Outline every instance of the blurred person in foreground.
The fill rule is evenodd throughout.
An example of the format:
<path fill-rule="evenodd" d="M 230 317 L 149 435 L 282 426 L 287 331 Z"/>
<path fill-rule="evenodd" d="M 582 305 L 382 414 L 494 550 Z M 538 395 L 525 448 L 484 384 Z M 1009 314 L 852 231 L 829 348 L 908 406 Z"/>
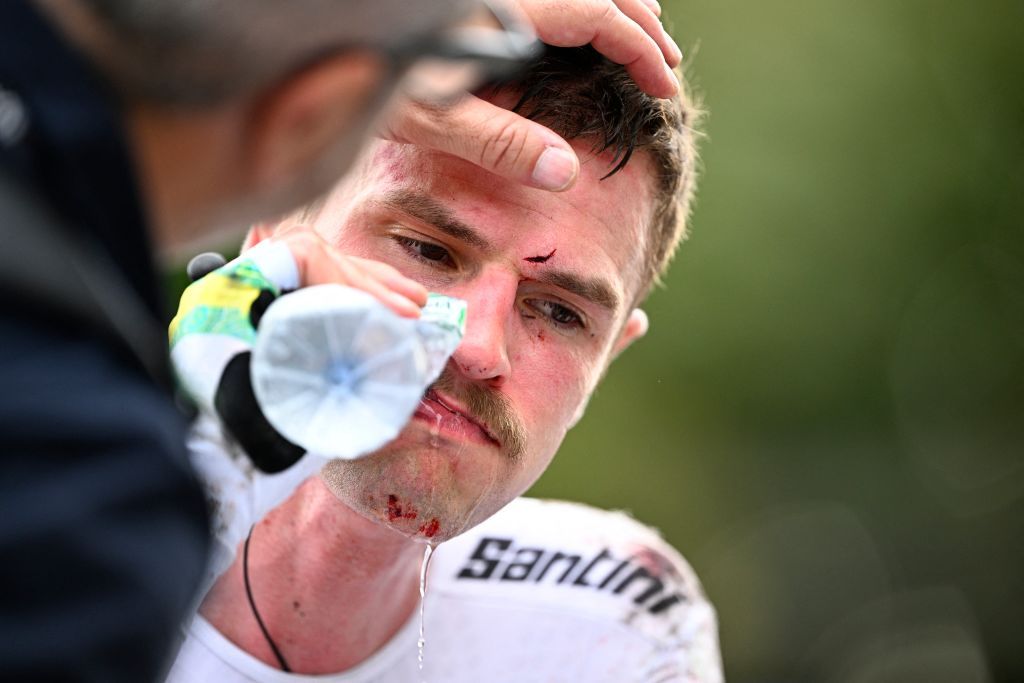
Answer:
<path fill-rule="evenodd" d="M 683 234 L 694 180 L 696 110 L 684 94 L 665 102 L 642 93 L 623 70 L 589 48 L 552 50 L 522 77 L 486 93 L 486 99 L 549 126 L 570 141 L 582 160 L 580 179 L 571 190 L 557 195 L 514 184 L 443 152 L 376 141 L 350 176 L 325 199 L 275 226 L 253 228 L 245 246 L 313 230 L 348 255 L 383 262 L 429 289 L 468 301 L 467 333 L 438 381 L 428 389 L 411 421 L 395 440 L 360 460 L 333 460 L 251 528 L 247 524 L 274 503 L 280 482 L 268 476 L 239 496 L 231 493 L 245 472 L 233 472 L 225 455 L 238 448 L 210 417 L 200 421 L 191 444 L 195 464 L 220 495 L 215 512 L 223 555 L 235 558 L 206 595 L 170 674 L 169 681 L 299 681 L 307 674 L 345 683 L 412 681 L 721 681 L 715 615 L 687 562 L 652 530 L 624 515 L 568 503 L 518 498 L 546 468 L 612 360 L 648 330 L 640 305 L 666 266 Z M 426 545 L 438 546 L 425 598 L 423 670 L 417 666 L 419 579 Z"/>
<path fill-rule="evenodd" d="M 186 461 L 184 420 L 173 403 L 156 260 L 221 227 L 278 215 L 322 193 L 347 168 L 380 109 L 403 76 L 414 77 L 419 56 L 434 55 L 484 67 L 495 60 L 494 46 L 448 40 L 463 17 L 504 45 L 512 35 L 493 13 L 468 0 L 436 0 L 410 9 L 398 0 L 208 0 L 23 0 L 0 3 L 0 280 L 6 296 L 0 315 L 0 421 L 4 472 L 0 486 L 0 680 L 152 680 L 166 666 L 173 634 L 194 596 L 207 554 L 208 528 L 201 490 Z M 381 134 L 450 151 L 531 187 L 559 190 L 572 185 L 579 165 L 567 144 L 552 132 L 518 118 L 495 119 L 472 97 L 449 106 L 406 103 L 396 108 Z M 516 3 L 548 40 L 588 43 L 629 64 L 635 79 L 658 96 L 675 88 L 665 69 L 679 57 L 652 9 L 641 2 L 584 1 L 557 5 L 526 0 Z M 301 246 L 307 281 L 339 279 L 343 267 L 326 244 L 313 241 Z M 419 291 L 395 283 L 395 307 L 415 311 Z"/>

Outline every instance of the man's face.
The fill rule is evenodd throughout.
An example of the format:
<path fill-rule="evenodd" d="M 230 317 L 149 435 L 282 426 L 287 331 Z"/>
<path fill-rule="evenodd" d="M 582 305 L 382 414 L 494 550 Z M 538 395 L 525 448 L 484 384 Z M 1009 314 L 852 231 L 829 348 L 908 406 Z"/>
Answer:
<path fill-rule="evenodd" d="M 397 439 L 365 459 L 331 462 L 322 475 L 333 492 L 350 507 L 405 534 L 443 541 L 482 521 L 531 485 L 545 469 L 613 355 L 645 330 L 643 314 L 630 308 L 638 286 L 652 200 L 652 171 L 645 154 L 636 154 L 624 170 L 601 182 L 610 159 L 589 154 L 585 146 L 575 146 L 583 162 L 579 181 L 571 191 L 555 194 L 514 185 L 453 157 L 406 145 L 379 141 L 370 151 L 350 182 L 336 189 L 313 224 L 317 230 L 345 253 L 386 262 L 432 290 L 468 301 L 467 333 L 439 382 L 428 392 L 416 414 Z"/>

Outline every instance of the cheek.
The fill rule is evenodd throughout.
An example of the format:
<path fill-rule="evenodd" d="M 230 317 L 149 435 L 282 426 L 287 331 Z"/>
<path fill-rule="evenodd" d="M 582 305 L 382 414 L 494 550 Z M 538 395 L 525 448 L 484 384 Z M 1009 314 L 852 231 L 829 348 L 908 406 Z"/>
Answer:
<path fill-rule="evenodd" d="M 558 343 L 557 332 L 547 331 L 543 333 L 547 341 L 527 343 L 512 357 L 513 375 L 519 379 L 516 384 L 522 392 L 522 416 L 527 427 L 538 439 L 555 438 L 557 448 L 578 408 L 589 394 L 598 376 L 595 363 L 586 352 L 571 352 Z M 529 335 L 534 339 L 539 331 L 532 330 Z"/>

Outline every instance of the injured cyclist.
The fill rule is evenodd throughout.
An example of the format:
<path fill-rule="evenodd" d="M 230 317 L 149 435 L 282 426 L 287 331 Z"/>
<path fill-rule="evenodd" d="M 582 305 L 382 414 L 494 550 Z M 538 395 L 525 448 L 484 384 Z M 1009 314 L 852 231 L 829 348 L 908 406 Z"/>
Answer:
<path fill-rule="evenodd" d="M 212 585 L 190 626 L 169 680 L 290 681 L 285 672 L 336 676 L 324 680 L 371 682 L 405 680 L 721 681 L 715 616 L 689 566 L 655 532 L 624 515 L 567 503 L 531 500 L 520 496 L 543 473 L 611 362 L 647 331 L 648 321 L 640 306 L 683 237 L 694 181 L 696 111 L 684 93 L 665 101 L 642 94 L 623 69 L 585 48 L 554 50 L 518 80 L 487 93 L 486 98 L 548 126 L 571 142 L 582 161 L 578 183 L 565 193 L 554 194 L 514 185 L 452 156 L 397 142 L 376 141 L 350 176 L 321 202 L 275 225 L 255 226 L 244 245 L 286 239 L 293 245 L 322 240 L 353 259 L 354 287 L 396 289 L 415 301 L 433 291 L 466 300 L 469 312 L 463 340 L 399 437 L 363 459 L 331 461 L 250 528 L 239 506 L 262 512 L 261 502 L 233 501 L 229 481 L 206 465 L 231 563 Z M 210 455 L 234 447 L 208 419 L 197 430 L 192 447 L 200 470 Z M 417 663 L 421 564 L 427 546 L 436 546 L 424 606 L 423 672 Z M 248 495 L 261 496 L 260 478 Z"/>

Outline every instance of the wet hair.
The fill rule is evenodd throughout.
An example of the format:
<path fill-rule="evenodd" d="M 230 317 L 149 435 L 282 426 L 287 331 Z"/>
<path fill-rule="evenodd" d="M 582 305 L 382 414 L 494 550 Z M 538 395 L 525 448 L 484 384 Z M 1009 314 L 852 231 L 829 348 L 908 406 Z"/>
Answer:
<path fill-rule="evenodd" d="M 679 71 L 681 86 L 679 95 L 666 101 L 643 93 L 623 67 L 608 60 L 590 47 L 577 48 L 548 48 L 542 58 L 515 80 L 497 86 L 499 91 L 509 91 L 519 98 L 513 110 L 551 128 L 565 139 L 591 141 L 594 152 L 611 152 L 611 165 L 607 177 L 621 170 L 637 152 L 646 153 L 653 164 L 655 177 L 654 198 L 638 302 L 659 282 L 679 244 L 685 236 L 696 182 L 699 108 L 695 104 Z"/>
<path fill-rule="evenodd" d="M 449 23 L 467 4 L 465 0 L 435 0 L 417 4 L 416 11 L 409 11 L 407 0 L 74 0 L 96 20 L 105 44 L 95 57 L 122 99 L 151 101 L 163 104 L 186 105 L 214 104 L 268 85 L 294 71 L 345 48 L 388 46 L 411 36 L 427 34 Z"/>

